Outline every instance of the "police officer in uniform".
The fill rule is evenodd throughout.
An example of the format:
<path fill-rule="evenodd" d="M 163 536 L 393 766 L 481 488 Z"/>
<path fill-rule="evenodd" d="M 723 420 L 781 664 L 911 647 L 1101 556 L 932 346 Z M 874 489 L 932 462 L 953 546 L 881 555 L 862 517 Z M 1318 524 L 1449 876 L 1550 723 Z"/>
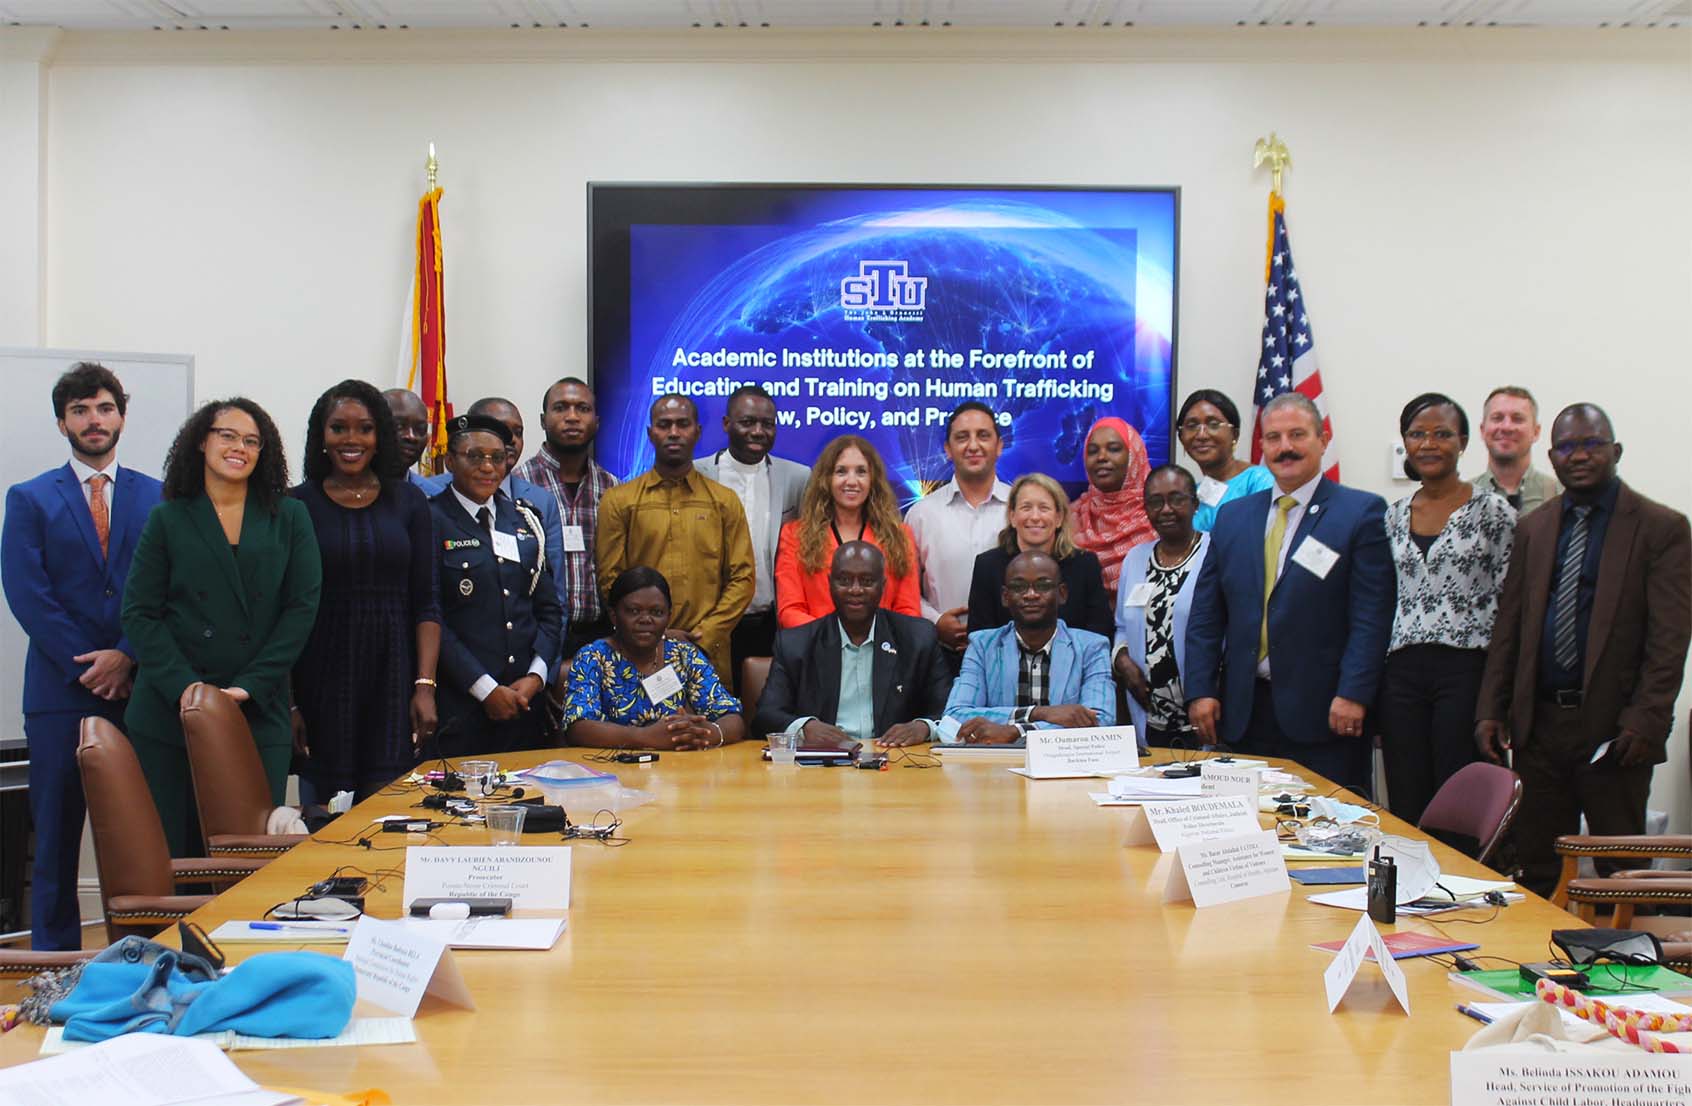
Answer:
<path fill-rule="evenodd" d="M 443 618 L 438 695 L 440 726 L 436 736 L 437 753 L 445 757 L 540 748 L 546 735 L 544 689 L 547 673 L 556 660 L 562 636 L 562 609 L 545 554 L 539 513 L 532 505 L 501 492 L 512 435 L 504 423 L 487 415 L 463 415 L 449 422 L 447 467 L 453 481 L 430 500 L 441 563 L 440 579 Z"/>

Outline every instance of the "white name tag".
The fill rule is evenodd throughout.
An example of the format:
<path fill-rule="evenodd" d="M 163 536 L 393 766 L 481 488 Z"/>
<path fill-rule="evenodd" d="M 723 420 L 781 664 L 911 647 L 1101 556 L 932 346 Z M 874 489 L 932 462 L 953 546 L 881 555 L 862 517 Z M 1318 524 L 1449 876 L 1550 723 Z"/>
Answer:
<path fill-rule="evenodd" d="M 1198 484 L 1197 491 L 1200 502 L 1208 506 L 1215 507 L 1219 505 L 1227 491 L 1227 485 L 1210 477 L 1204 476 Z"/>
<path fill-rule="evenodd" d="M 1154 593 L 1154 585 L 1149 581 L 1142 581 L 1134 586 L 1127 594 L 1123 604 L 1128 607 L 1145 607 Z"/>
<path fill-rule="evenodd" d="M 586 552 L 584 531 L 583 527 L 579 525 L 566 525 L 561 528 L 562 548 L 564 552 Z"/>
<path fill-rule="evenodd" d="M 1319 579 L 1324 579 L 1339 559 L 1338 553 L 1312 537 L 1307 537 L 1293 553 L 1291 560 L 1313 574 Z"/>
<path fill-rule="evenodd" d="M 495 530 L 492 535 L 492 545 L 497 558 L 508 561 L 517 562 L 521 561 L 517 540 L 515 535 Z"/>
<path fill-rule="evenodd" d="M 641 683 L 650 701 L 655 705 L 660 704 L 681 692 L 683 685 L 673 665 L 667 664 L 651 675 L 642 678 Z"/>
<path fill-rule="evenodd" d="M 407 1018 L 413 1017 L 425 994 L 432 994 L 449 1003 L 467 1009 L 475 1009 L 468 988 L 448 947 L 437 937 L 365 915 L 358 918 L 342 958 L 354 968 L 357 997 Z"/>
<path fill-rule="evenodd" d="M 1254 805 L 1242 796 L 1228 795 L 1217 797 L 1157 804 L 1145 804 L 1132 816 L 1125 845 L 1155 844 L 1163 852 L 1171 852 L 1185 844 L 1255 833 L 1261 829 Z"/>
<path fill-rule="evenodd" d="M 1252 833 L 1183 845 L 1176 849 L 1177 863 L 1172 866 L 1164 894 L 1164 902 L 1191 900 L 1199 908 L 1290 890 L 1290 881 L 1274 830 L 1260 830 Z"/>
<path fill-rule="evenodd" d="M 1261 769 L 1220 764 L 1214 761 L 1206 761 L 1201 764 L 1201 778 L 1200 793 L 1207 795 L 1237 795 L 1248 799 L 1255 810 L 1261 781 Z"/>
<path fill-rule="evenodd" d="M 1344 945 L 1324 972 L 1324 983 L 1329 1010 L 1331 1014 L 1354 980 L 1368 952 L 1372 951 L 1396 1000 L 1406 1014 L 1411 1013 L 1406 982 L 1402 968 L 1392 956 L 1370 918 L 1365 914 L 1359 920 Z M 1469 1102 L 1469 1098 L 1454 1098 L 1453 1102 Z"/>
<path fill-rule="evenodd" d="M 1630 1106 L 1637 1103 L 1686 1101 L 1692 1093 L 1692 1055 L 1627 1053 L 1607 1055 L 1601 1052 L 1551 1053 L 1522 1046 L 1519 1050 L 1490 1048 L 1450 1053 L 1451 1102 L 1476 1106 L 1510 1106 L 1523 1102 L 1560 1102 L 1614 1106 Z"/>
<path fill-rule="evenodd" d="M 419 898 L 510 897 L 515 910 L 566 910 L 570 901 L 571 850 L 568 846 L 494 847 L 411 847 L 407 851 L 402 900 L 405 905 Z"/>
<path fill-rule="evenodd" d="M 1027 734 L 1025 768 L 1022 774 L 1034 779 L 1079 778 L 1114 772 L 1133 770 L 1139 766 L 1134 726 L 1125 726 L 1060 729 L 1033 729 Z"/>

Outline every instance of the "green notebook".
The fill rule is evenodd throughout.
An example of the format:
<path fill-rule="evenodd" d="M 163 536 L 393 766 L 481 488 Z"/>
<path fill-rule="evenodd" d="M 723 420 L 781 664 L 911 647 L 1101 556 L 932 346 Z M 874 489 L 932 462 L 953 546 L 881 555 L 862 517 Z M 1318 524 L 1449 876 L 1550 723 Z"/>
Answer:
<path fill-rule="evenodd" d="M 1582 993 L 1596 997 L 1615 998 L 1629 993 L 1656 992 L 1668 995 L 1692 993 L 1692 979 L 1660 965 L 1634 966 L 1608 964 L 1590 966 L 1586 969 L 1591 983 Z M 1450 978 L 1490 994 L 1511 1000 L 1533 997 L 1534 985 L 1522 979 L 1518 969 L 1508 969 L 1450 973 Z"/>

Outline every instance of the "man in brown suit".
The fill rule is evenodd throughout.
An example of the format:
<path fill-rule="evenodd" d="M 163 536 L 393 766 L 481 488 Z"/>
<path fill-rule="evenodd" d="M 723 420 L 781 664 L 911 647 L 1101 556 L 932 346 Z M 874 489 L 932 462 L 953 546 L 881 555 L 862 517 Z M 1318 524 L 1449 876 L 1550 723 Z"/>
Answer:
<path fill-rule="evenodd" d="M 1646 799 L 1654 766 L 1663 761 L 1692 631 L 1692 533 L 1686 517 L 1631 490 L 1614 473 L 1622 452 L 1607 415 L 1595 405 L 1577 404 L 1564 409 L 1553 423 L 1550 456 L 1566 492 L 1520 520 L 1477 706 L 1476 743 L 1484 758 L 1501 764 L 1507 751 L 1523 781 L 1523 800 L 1513 828 L 1525 886 L 1545 896 L 1555 887 L 1560 865 L 1553 846 L 1556 835 L 1576 833 L 1583 812 L 1592 834 L 1642 834 Z"/>

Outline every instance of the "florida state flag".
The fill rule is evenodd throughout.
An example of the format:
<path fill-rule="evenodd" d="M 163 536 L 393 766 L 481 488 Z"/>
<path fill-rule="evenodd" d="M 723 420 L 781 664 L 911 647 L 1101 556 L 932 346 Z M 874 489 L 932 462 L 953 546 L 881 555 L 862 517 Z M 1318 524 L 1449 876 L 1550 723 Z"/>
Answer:
<path fill-rule="evenodd" d="M 442 190 L 436 187 L 424 195 L 419 202 L 416 235 L 416 257 L 409 310 L 411 316 L 409 360 L 404 385 L 419 395 L 429 413 L 433 433 L 420 463 L 430 473 L 442 472 L 447 445 L 446 426 L 453 413 L 447 394 L 443 256 L 439 212 Z"/>

